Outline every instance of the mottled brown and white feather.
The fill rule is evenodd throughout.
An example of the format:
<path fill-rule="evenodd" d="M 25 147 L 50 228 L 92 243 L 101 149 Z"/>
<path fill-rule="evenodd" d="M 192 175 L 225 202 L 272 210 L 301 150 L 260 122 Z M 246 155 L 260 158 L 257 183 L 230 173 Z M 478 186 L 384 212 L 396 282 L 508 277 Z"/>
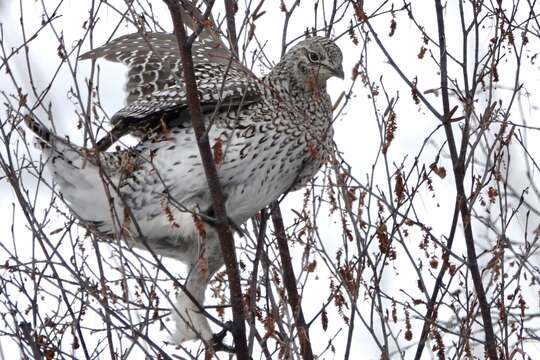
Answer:
<path fill-rule="evenodd" d="M 186 96 L 181 74 L 181 65 L 173 34 L 129 34 L 89 53 L 84 58 L 104 58 L 125 63 L 129 69 L 127 105 L 113 117 L 118 136 L 143 129 L 147 132 L 137 146 L 124 151 L 96 153 L 106 166 L 100 168 L 85 155 L 88 151 L 61 141 L 35 124 L 28 123 L 44 141 L 39 145 L 52 160 L 47 163 L 69 205 L 83 224 L 92 224 L 94 231 L 105 237 L 118 236 L 119 220 L 110 214 L 111 204 L 114 214 L 124 214 L 127 208 L 132 218 L 122 229 L 122 235 L 141 248 L 144 242 L 158 253 L 178 259 L 190 265 L 191 271 L 186 286 L 201 305 L 208 278 L 223 264 L 218 238 L 209 220 L 206 224 L 206 238 L 202 238 L 193 219 L 194 213 L 211 217 L 212 204 L 195 136 L 186 107 Z M 226 199 L 227 214 L 233 223 L 241 224 L 284 193 L 302 187 L 331 157 L 333 149 L 332 106 L 325 82 L 334 75 L 343 78 L 342 53 L 332 40 L 321 37 L 308 38 L 293 46 L 268 74 L 260 79 L 231 58 L 229 51 L 209 35 L 194 44 L 195 70 L 203 114 L 211 144 L 222 153 L 216 167 Z M 178 295 L 177 324 L 179 342 L 200 337 L 208 341 L 212 336 L 207 320 L 184 293 Z M 198 272 L 197 266 L 202 255 L 208 259 L 208 272 Z M 109 194 L 103 191 L 103 171 L 112 190 Z M 163 119 L 167 128 L 159 131 Z"/>

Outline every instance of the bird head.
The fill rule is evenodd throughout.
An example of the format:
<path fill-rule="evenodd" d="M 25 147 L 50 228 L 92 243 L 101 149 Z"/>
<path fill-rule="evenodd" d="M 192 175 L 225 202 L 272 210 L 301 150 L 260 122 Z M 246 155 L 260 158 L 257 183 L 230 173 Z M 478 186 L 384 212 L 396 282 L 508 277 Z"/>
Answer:
<path fill-rule="evenodd" d="M 343 79 L 344 75 L 342 64 L 342 53 L 339 47 L 331 40 L 325 37 L 320 37 L 316 36 L 305 39 L 297 44 L 288 52 L 286 56 L 294 68 L 290 69 L 294 74 L 298 82 L 311 89 L 315 86 L 320 88 L 325 86 L 327 80 L 334 76 Z"/>

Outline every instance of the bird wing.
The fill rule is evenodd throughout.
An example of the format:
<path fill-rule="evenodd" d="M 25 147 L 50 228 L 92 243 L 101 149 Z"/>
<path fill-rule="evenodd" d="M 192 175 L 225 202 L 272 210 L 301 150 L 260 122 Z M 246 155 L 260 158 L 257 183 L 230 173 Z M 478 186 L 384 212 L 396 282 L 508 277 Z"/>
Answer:
<path fill-rule="evenodd" d="M 110 61 L 122 63 L 128 66 L 127 97 L 128 104 L 141 97 L 147 96 L 171 86 L 183 80 L 182 71 L 182 66 L 176 38 L 174 34 L 164 33 L 152 33 L 135 33 L 119 37 L 103 46 L 99 47 L 80 56 L 80 60 L 103 58 Z M 252 72 L 233 58 L 230 52 L 222 42 L 209 37 L 200 38 L 194 43 L 192 49 L 194 65 L 215 64 L 230 65 L 231 68 L 242 71 L 248 75 Z"/>
<path fill-rule="evenodd" d="M 127 99 L 128 104 L 141 97 L 147 96 L 180 82 L 182 78 L 182 64 L 175 34 L 154 32 L 138 32 L 119 37 L 102 46 L 92 50 L 80 56 L 81 60 L 104 58 L 110 61 L 123 63 L 128 66 Z M 195 1 L 185 1 L 179 8 L 184 24 L 193 31 L 198 31 L 198 36 L 192 47 L 193 60 L 195 65 L 202 63 L 229 63 L 233 56 L 222 40 L 217 26 L 211 14 L 205 17 L 195 5 Z M 250 71 L 241 64 L 237 62 L 230 65 L 235 68 L 240 68 L 250 74 Z"/>
<path fill-rule="evenodd" d="M 149 135 L 159 130 L 164 130 L 163 126 L 167 128 L 190 126 L 190 117 L 187 105 L 186 90 L 184 84 L 180 83 L 152 93 L 148 96 L 137 98 L 115 114 L 110 121 L 114 124 L 113 133 L 120 131 L 141 133 L 135 135 Z M 228 74 L 224 66 L 206 65 L 201 69 L 211 71 L 223 71 L 220 82 L 216 82 L 213 78 L 199 78 L 198 85 L 198 94 L 203 114 L 226 111 L 236 110 L 259 101 L 261 96 L 255 79 L 249 79 L 235 71 L 229 70 Z"/>
<path fill-rule="evenodd" d="M 164 33 L 141 32 L 122 36 L 100 47 L 81 55 L 80 59 L 93 59 L 104 58 L 111 61 L 123 63 L 128 66 L 127 97 L 126 106 L 115 114 L 111 119 L 112 129 L 109 133 L 96 144 L 98 149 L 105 150 L 121 137 L 129 133 L 139 137 L 153 132 L 164 124 L 168 127 L 184 123 L 189 117 L 182 65 L 176 37 L 174 34 Z M 199 34 L 192 46 L 192 55 L 199 98 L 203 112 L 209 113 L 218 110 L 237 108 L 260 100 L 261 96 L 254 74 L 237 60 L 223 42 L 218 27 L 211 16 L 205 17 L 192 1 L 185 1 L 180 8 L 185 25 Z"/>
<path fill-rule="evenodd" d="M 112 132 L 98 143 L 98 148 L 104 150 L 121 137 L 129 133 L 136 135 L 147 134 L 149 130 L 158 128 L 164 120 L 169 127 L 174 125 L 170 121 L 184 122 L 190 115 L 186 113 L 187 107 L 187 100 L 182 71 L 182 65 L 175 35 L 166 33 L 135 33 L 120 37 L 103 46 L 82 55 L 80 59 L 91 59 L 104 58 L 108 60 L 122 63 L 128 66 L 127 99 L 126 107 L 117 112 L 111 119 Z M 204 30 L 192 47 L 195 76 L 198 87 L 199 97 L 203 111 L 212 112 L 217 106 L 228 109 L 257 101 L 261 98 L 254 74 L 237 60 L 232 55 L 222 42 Z"/>

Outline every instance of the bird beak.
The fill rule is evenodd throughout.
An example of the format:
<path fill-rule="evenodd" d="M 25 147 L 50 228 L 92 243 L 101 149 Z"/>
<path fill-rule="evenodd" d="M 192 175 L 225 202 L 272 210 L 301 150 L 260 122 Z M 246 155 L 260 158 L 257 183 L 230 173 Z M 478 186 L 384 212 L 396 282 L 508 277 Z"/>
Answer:
<path fill-rule="evenodd" d="M 344 76 L 344 71 L 342 65 L 340 64 L 338 68 L 333 71 L 334 75 L 339 78 L 343 80 L 345 75 Z"/>

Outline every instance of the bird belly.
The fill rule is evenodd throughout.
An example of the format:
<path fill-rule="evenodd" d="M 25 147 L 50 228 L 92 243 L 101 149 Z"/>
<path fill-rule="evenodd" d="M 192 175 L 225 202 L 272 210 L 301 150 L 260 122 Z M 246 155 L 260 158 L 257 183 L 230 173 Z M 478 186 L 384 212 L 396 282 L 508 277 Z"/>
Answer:
<path fill-rule="evenodd" d="M 296 178 L 299 165 L 290 163 L 290 167 L 266 173 L 265 171 L 257 172 L 243 183 L 226 187 L 225 190 L 227 198 L 226 206 L 228 215 L 235 223 L 240 224 L 244 222 L 254 215 L 263 208 L 279 198 L 279 196 L 286 192 L 290 189 Z"/>

